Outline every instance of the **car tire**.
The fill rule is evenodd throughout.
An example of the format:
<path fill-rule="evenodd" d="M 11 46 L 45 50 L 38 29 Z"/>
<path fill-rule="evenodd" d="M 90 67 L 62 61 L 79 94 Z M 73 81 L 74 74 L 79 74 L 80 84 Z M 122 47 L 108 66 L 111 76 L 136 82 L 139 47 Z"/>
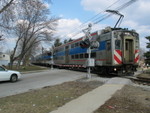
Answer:
<path fill-rule="evenodd" d="M 12 74 L 14 75 L 11 75 L 10 81 L 12 82 L 16 82 L 18 80 L 18 76 L 16 74 Z"/>

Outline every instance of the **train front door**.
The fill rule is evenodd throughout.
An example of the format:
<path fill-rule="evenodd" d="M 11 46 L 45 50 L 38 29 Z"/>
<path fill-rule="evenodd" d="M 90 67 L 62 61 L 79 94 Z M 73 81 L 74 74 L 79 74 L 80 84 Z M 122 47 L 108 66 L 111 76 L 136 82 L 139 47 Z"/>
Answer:
<path fill-rule="evenodd" d="M 134 43 L 133 45 L 133 39 L 127 39 L 127 37 L 124 41 L 124 63 L 130 63 L 134 62 L 134 56 L 133 58 L 134 54 L 134 45 L 133 47 Z"/>
<path fill-rule="evenodd" d="M 69 46 L 66 46 L 65 49 L 65 64 L 68 64 L 69 62 Z"/>

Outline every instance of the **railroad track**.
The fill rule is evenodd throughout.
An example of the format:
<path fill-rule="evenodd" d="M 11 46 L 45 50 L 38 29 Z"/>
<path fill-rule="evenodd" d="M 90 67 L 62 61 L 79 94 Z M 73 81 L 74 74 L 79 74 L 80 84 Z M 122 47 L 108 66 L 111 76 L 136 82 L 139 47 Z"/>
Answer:
<path fill-rule="evenodd" d="M 125 78 L 127 78 L 131 80 L 133 82 L 137 84 L 143 85 L 147 85 L 150 86 L 150 78 L 141 77 L 129 76 L 125 76 Z"/>

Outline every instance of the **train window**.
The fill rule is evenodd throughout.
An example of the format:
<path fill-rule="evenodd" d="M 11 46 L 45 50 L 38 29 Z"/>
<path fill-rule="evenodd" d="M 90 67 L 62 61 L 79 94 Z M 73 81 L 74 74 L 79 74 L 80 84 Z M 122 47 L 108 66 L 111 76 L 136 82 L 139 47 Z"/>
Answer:
<path fill-rule="evenodd" d="M 96 56 L 96 52 L 92 52 L 91 54 L 91 58 L 95 58 Z"/>
<path fill-rule="evenodd" d="M 135 35 L 137 35 L 136 40 L 136 49 L 139 49 L 139 38 L 137 34 Z"/>
<path fill-rule="evenodd" d="M 83 54 L 80 54 L 80 58 L 83 58 Z"/>
<path fill-rule="evenodd" d="M 71 48 L 74 48 L 74 44 L 73 45 L 72 43 Z"/>
<path fill-rule="evenodd" d="M 75 54 L 75 59 L 78 59 L 79 58 L 78 53 L 76 56 Z"/>
<path fill-rule="evenodd" d="M 115 40 L 115 49 L 120 49 L 121 43 L 121 41 L 119 40 Z"/>
<path fill-rule="evenodd" d="M 74 55 L 71 55 L 71 58 L 74 59 Z"/>
<path fill-rule="evenodd" d="M 49 56 L 53 53 L 50 52 L 48 52 L 47 55 Z"/>
<path fill-rule="evenodd" d="M 88 58 L 88 53 L 85 53 L 85 58 Z"/>
<path fill-rule="evenodd" d="M 139 49 L 139 43 L 137 39 L 136 42 L 136 49 Z"/>
<path fill-rule="evenodd" d="M 109 42 L 108 41 L 106 47 L 108 51 L 111 50 L 111 43 Z"/>
<path fill-rule="evenodd" d="M 79 45 L 79 43 L 75 43 L 75 47 L 78 47 Z"/>
<path fill-rule="evenodd" d="M 69 46 L 66 46 L 65 49 L 69 49 Z"/>

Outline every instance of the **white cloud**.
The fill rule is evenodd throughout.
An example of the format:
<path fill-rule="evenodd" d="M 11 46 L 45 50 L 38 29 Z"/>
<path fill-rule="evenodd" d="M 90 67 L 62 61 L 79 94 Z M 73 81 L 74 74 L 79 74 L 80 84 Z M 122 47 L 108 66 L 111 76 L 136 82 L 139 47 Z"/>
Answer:
<path fill-rule="evenodd" d="M 61 19 L 58 21 L 58 25 L 56 35 L 63 40 L 66 39 L 73 38 L 71 39 L 76 39 L 81 37 L 85 35 L 82 31 L 82 30 L 87 28 L 88 26 L 88 24 L 82 24 L 82 22 L 78 19 Z M 107 25 L 103 24 L 99 25 L 101 24 L 97 24 L 97 25 L 92 26 L 91 32 L 94 32 L 101 29 L 105 28 Z M 89 23 L 91 22 L 86 22 Z"/>
<path fill-rule="evenodd" d="M 58 21 L 57 34 L 59 37 L 64 39 L 69 38 L 76 38 L 74 37 L 73 37 L 77 32 L 78 31 L 80 30 L 78 29 L 79 27 L 82 23 L 81 24 L 80 20 L 76 19 L 61 19 Z"/>
<path fill-rule="evenodd" d="M 2 47 L 4 48 L 0 51 L 5 52 L 8 50 L 12 50 L 14 48 L 16 41 L 17 38 L 6 38 L 6 35 L 4 39 L 4 40 L 0 42 L 0 49 Z"/>
<path fill-rule="evenodd" d="M 136 22 L 140 25 L 148 25 L 150 24 L 149 17 L 150 19 L 150 15 L 148 14 L 150 11 L 150 0 L 138 0 L 138 1 L 127 8 L 123 11 L 124 16 L 125 14 L 125 19 L 127 20 L 131 20 Z"/>
<path fill-rule="evenodd" d="M 150 15 L 147 13 L 150 12 L 150 0 L 137 0 L 137 1 L 126 8 L 120 11 L 125 17 L 125 19 L 128 19 L 140 22 L 142 24 L 150 24 L 150 20 L 149 22 Z M 131 0 L 105 0 L 106 1 L 102 0 L 82 0 L 81 3 L 81 4 L 85 10 L 92 11 L 96 13 L 96 14 L 106 10 L 107 7 L 110 6 L 109 9 L 114 10 L 123 4 Z M 118 1 L 117 3 L 115 2 Z"/>

